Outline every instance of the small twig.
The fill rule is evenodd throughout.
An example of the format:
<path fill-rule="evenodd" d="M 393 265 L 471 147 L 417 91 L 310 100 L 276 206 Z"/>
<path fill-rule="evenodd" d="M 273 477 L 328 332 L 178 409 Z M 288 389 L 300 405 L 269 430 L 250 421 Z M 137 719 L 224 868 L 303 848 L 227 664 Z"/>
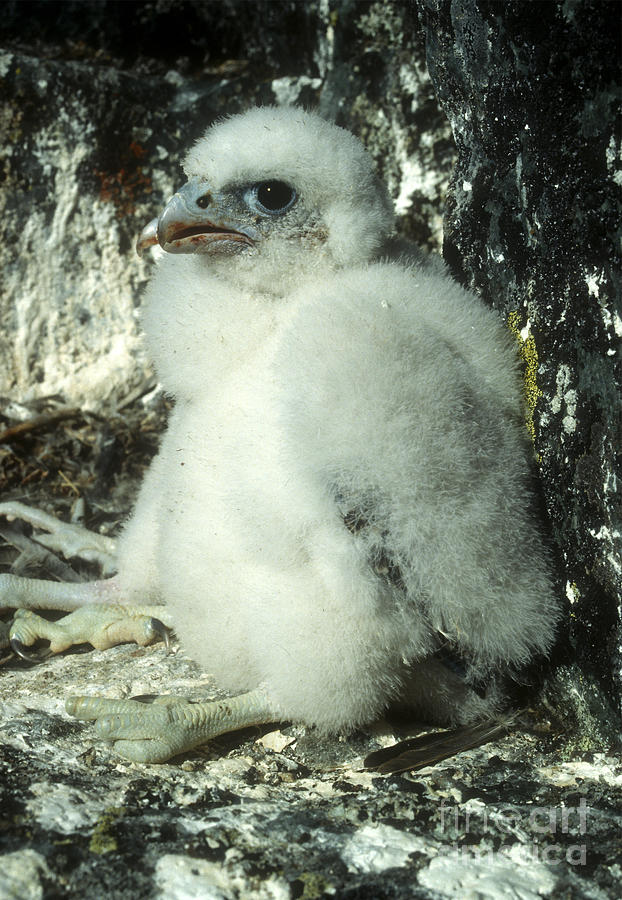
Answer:
<path fill-rule="evenodd" d="M 37 479 L 42 480 L 49 476 L 49 471 L 39 468 L 37 468 L 24 477 L 20 482 L 20 487 L 22 487 Z"/>
<path fill-rule="evenodd" d="M 132 391 L 117 405 L 116 410 L 118 413 L 130 405 L 136 400 L 145 396 L 154 390 L 158 385 L 158 379 L 154 376 L 150 376 L 144 380 L 141 384 Z"/>
<path fill-rule="evenodd" d="M 73 490 L 78 497 L 80 497 L 80 491 L 76 485 L 68 478 L 60 468 L 58 473 L 68 487 Z"/>
<path fill-rule="evenodd" d="M 0 538 L 20 552 L 11 567 L 11 573 L 21 576 L 25 570 L 36 566 L 44 570 L 47 576 L 52 576 L 60 581 L 67 582 L 79 582 L 85 579 L 69 565 L 52 552 L 24 534 L 17 525 L 0 524 Z"/>
<path fill-rule="evenodd" d="M 19 437 L 32 431 L 42 429 L 56 424 L 64 420 L 83 416 L 81 408 L 63 408 L 36 416 L 26 421 L 10 426 L 0 433 L 0 444 Z"/>

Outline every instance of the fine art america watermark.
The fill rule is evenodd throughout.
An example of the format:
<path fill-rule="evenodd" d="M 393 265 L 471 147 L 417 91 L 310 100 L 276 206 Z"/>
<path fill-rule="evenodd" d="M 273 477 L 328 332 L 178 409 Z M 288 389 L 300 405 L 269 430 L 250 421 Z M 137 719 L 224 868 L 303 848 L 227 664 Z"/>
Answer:
<path fill-rule="evenodd" d="M 520 808 L 508 806 L 491 810 L 479 801 L 469 801 L 464 804 L 448 804 L 442 799 L 439 810 L 440 830 L 455 838 L 454 842 L 446 851 L 457 851 L 463 854 L 483 859 L 500 855 L 510 856 L 516 861 L 518 856 L 525 861 L 539 861 L 549 864 L 565 863 L 575 866 L 586 865 L 587 804 L 582 797 L 577 806 L 542 807 Z M 499 845 L 499 839 L 505 835 L 515 840 Z M 474 844 L 473 839 L 482 836 L 482 845 Z"/>

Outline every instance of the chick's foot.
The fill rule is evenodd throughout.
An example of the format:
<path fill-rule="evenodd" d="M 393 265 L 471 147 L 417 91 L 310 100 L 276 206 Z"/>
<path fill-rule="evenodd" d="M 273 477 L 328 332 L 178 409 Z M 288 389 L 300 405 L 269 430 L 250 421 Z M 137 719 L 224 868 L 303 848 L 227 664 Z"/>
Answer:
<path fill-rule="evenodd" d="M 159 698 L 149 705 L 137 700 L 115 700 L 98 697 L 72 696 L 66 702 L 66 711 L 80 719 L 94 721 L 96 734 L 101 738 L 111 743 L 117 753 L 129 760 L 140 763 L 162 763 L 176 755 L 193 749 L 218 735 L 253 725 L 277 721 L 280 717 L 262 688 L 224 700 L 193 703 L 184 698 L 167 696 Z"/>
<path fill-rule="evenodd" d="M 96 649 L 103 650 L 122 643 L 134 642 L 143 647 L 157 640 L 163 640 L 169 646 L 169 630 L 158 617 L 164 613 L 163 607 L 134 607 L 121 604 L 96 604 L 82 607 L 55 622 L 50 621 L 27 609 L 17 609 L 9 632 L 11 649 L 23 658 L 33 661 L 39 659 L 27 653 L 25 648 L 33 646 L 38 640 L 50 641 L 49 653 L 59 653 L 75 645 L 89 643 Z"/>

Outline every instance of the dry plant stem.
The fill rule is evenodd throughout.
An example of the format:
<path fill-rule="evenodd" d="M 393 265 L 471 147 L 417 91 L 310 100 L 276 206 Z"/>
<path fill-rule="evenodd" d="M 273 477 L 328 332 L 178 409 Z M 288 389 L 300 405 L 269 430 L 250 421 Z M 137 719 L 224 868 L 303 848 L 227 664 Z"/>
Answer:
<path fill-rule="evenodd" d="M 0 504 L 0 516 L 4 516 L 9 522 L 18 519 L 46 532 L 36 536 L 36 541 L 49 549 L 60 553 L 66 558 L 78 557 L 86 561 L 98 563 L 105 574 L 113 568 L 117 541 L 107 536 L 92 532 L 80 525 L 63 522 L 44 511 L 29 507 L 18 501 L 8 501 Z"/>
<path fill-rule="evenodd" d="M 67 419 L 79 417 L 83 415 L 81 408 L 65 408 L 45 413 L 23 422 L 8 427 L 0 433 L 0 443 L 4 443 L 20 437 L 33 431 L 45 428 Z"/>

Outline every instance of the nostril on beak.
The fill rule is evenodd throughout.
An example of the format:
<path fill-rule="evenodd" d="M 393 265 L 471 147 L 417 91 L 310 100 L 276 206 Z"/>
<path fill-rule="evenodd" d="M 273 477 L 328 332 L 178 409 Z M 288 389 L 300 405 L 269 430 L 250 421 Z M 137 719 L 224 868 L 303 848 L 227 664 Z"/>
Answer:
<path fill-rule="evenodd" d="M 213 199 L 211 194 L 208 192 L 203 195 L 197 199 L 196 203 L 200 208 L 204 209 L 211 205 Z"/>

